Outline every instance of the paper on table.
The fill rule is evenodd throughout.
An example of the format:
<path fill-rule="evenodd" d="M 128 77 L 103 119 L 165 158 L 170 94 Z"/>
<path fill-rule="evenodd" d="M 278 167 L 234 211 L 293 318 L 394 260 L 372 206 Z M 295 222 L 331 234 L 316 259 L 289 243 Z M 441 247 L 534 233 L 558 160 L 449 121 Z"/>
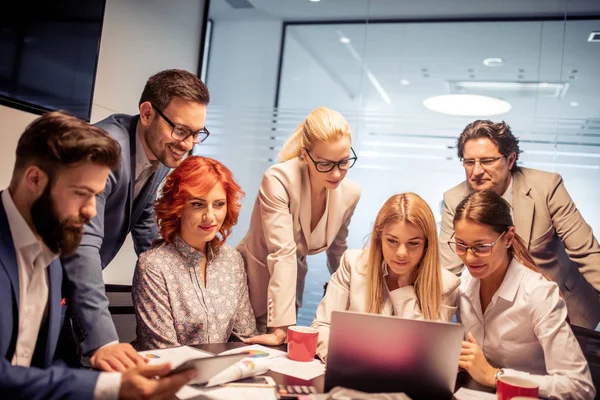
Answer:
<path fill-rule="evenodd" d="M 463 387 L 459 389 L 455 394 L 454 392 L 454 398 L 458 400 L 496 400 L 497 396 L 495 394 L 469 389 Z"/>
<path fill-rule="evenodd" d="M 325 364 L 318 360 L 314 360 L 309 362 L 302 362 L 290 360 L 287 356 L 275 359 L 270 369 L 272 371 L 306 380 L 310 380 L 325 373 Z"/>
<path fill-rule="evenodd" d="M 260 345 L 249 345 L 225 351 L 219 354 L 222 355 L 231 354 L 235 354 L 243 352 L 248 352 L 251 354 L 246 358 L 259 359 L 272 359 L 288 355 L 286 352 L 270 348 Z"/>
<path fill-rule="evenodd" d="M 231 387 L 203 388 L 188 386 L 184 386 L 176 394 L 177 398 L 181 400 L 201 399 L 214 400 L 228 400 L 232 399 L 247 400 L 275 400 L 277 399 L 274 388 Z"/>
<path fill-rule="evenodd" d="M 192 359 L 210 357 L 214 356 L 213 354 L 188 346 L 179 347 L 164 349 L 160 349 L 138 352 L 142 355 L 148 358 L 151 365 L 160 364 L 170 362 L 173 369 L 175 368 L 184 362 Z"/>

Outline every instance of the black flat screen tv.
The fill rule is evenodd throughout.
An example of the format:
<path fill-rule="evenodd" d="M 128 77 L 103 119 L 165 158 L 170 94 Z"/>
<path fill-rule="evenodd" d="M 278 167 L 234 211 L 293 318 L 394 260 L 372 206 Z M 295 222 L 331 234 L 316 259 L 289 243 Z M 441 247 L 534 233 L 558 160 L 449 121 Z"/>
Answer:
<path fill-rule="evenodd" d="M 0 104 L 39 114 L 52 110 L 63 110 L 89 121 L 105 5 L 105 0 L 22 0 L 14 2 L 9 2 L 0 13 Z"/>

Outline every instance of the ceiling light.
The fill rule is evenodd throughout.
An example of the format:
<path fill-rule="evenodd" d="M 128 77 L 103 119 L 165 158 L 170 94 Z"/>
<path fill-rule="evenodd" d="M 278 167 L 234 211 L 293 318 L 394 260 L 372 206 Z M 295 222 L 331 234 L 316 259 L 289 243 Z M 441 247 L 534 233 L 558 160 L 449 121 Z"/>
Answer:
<path fill-rule="evenodd" d="M 406 86 L 410 84 L 410 81 L 406 79 L 401 79 L 400 82 L 401 85 Z"/>
<path fill-rule="evenodd" d="M 483 60 L 483 64 L 486 66 L 491 67 L 499 67 L 504 65 L 504 60 L 501 58 L 497 57 L 493 57 L 491 58 L 487 58 Z"/>
<path fill-rule="evenodd" d="M 468 94 L 448 94 L 430 97 L 423 101 L 424 106 L 429 110 L 449 115 L 464 116 L 475 116 L 480 117 L 498 115 L 506 113 L 513 107 L 506 101 L 501 99 L 487 96 Z"/>
<path fill-rule="evenodd" d="M 576 101 L 572 101 L 568 104 L 572 107 L 576 107 L 579 106 L 579 103 Z"/>
<path fill-rule="evenodd" d="M 342 37 L 339 39 L 341 43 L 346 44 L 350 43 L 351 42 L 350 38 L 346 37 Z"/>
<path fill-rule="evenodd" d="M 320 0 L 308 0 L 311 2 L 320 2 Z"/>
<path fill-rule="evenodd" d="M 588 42 L 600 42 L 600 31 L 592 31 L 589 36 L 588 38 Z"/>

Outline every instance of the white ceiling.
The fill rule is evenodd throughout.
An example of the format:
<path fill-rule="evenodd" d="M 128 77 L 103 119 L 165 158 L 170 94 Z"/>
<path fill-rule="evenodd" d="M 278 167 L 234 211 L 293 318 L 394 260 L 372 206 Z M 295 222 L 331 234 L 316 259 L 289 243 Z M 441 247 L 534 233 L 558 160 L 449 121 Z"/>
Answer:
<path fill-rule="evenodd" d="M 543 17 L 562 17 L 566 12 L 569 16 L 592 15 L 600 15 L 600 0 L 594 0 L 322 0 L 318 2 L 312 2 L 308 0 L 248 0 L 255 8 L 243 9 L 235 9 L 225 0 L 211 0 L 210 9 L 210 16 L 214 21 L 227 20 L 271 19 L 292 21 L 391 19 L 433 19 Z"/>

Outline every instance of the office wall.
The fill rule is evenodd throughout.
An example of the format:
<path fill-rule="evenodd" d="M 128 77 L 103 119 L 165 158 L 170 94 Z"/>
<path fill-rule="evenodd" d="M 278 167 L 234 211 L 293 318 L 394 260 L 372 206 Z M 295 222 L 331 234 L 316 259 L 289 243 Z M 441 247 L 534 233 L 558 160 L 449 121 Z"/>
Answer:
<path fill-rule="evenodd" d="M 198 69 L 198 61 L 205 0 L 195 0 L 179 1 L 176 7 L 171 3 L 158 0 L 107 0 L 102 36 L 92 112 L 92 123 L 116 112 L 137 114 L 137 106 L 144 84 L 149 76 L 164 69 L 177 68 L 183 69 L 196 73 Z M 105 283 L 130 284 L 137 257 L 133 249 L 133 242 L 128 238 L 118 255 L 104 270 Z"/>
<path fill-rule="evenodd" d="M 164 69 L 179 68 L 197 72 L 205 0 L 188 0 L 178 2 L 175 8 L 171 3 L 158 0 L 107 0 L 100 48 L 91 118 L 91 122 L 96 122 L 115 112 L 136 113 L 138 101 L 145 82 L 150 75 Z M 0 149 L 0 187 L 5 188 L 9 183 L 14 161 L 14 152 L 18 138 L 28 124 L 38 116 L 0 105 L 0 116 L 3 144 Z M 131 240 L 128 240 L 113 262 L 104 270 L 105 283 L 130 284 L 136 259 Z"/>
<path fill-rule="evenodd" d="M 15 160 L 15 149 L 20 135 L 28 124 L 38 116 L 36 115 L 0 105 L 0 132 L 2 136 L 2 146 L 0 146 L 0 190 L 4 190 L 9 185 Z"/>

